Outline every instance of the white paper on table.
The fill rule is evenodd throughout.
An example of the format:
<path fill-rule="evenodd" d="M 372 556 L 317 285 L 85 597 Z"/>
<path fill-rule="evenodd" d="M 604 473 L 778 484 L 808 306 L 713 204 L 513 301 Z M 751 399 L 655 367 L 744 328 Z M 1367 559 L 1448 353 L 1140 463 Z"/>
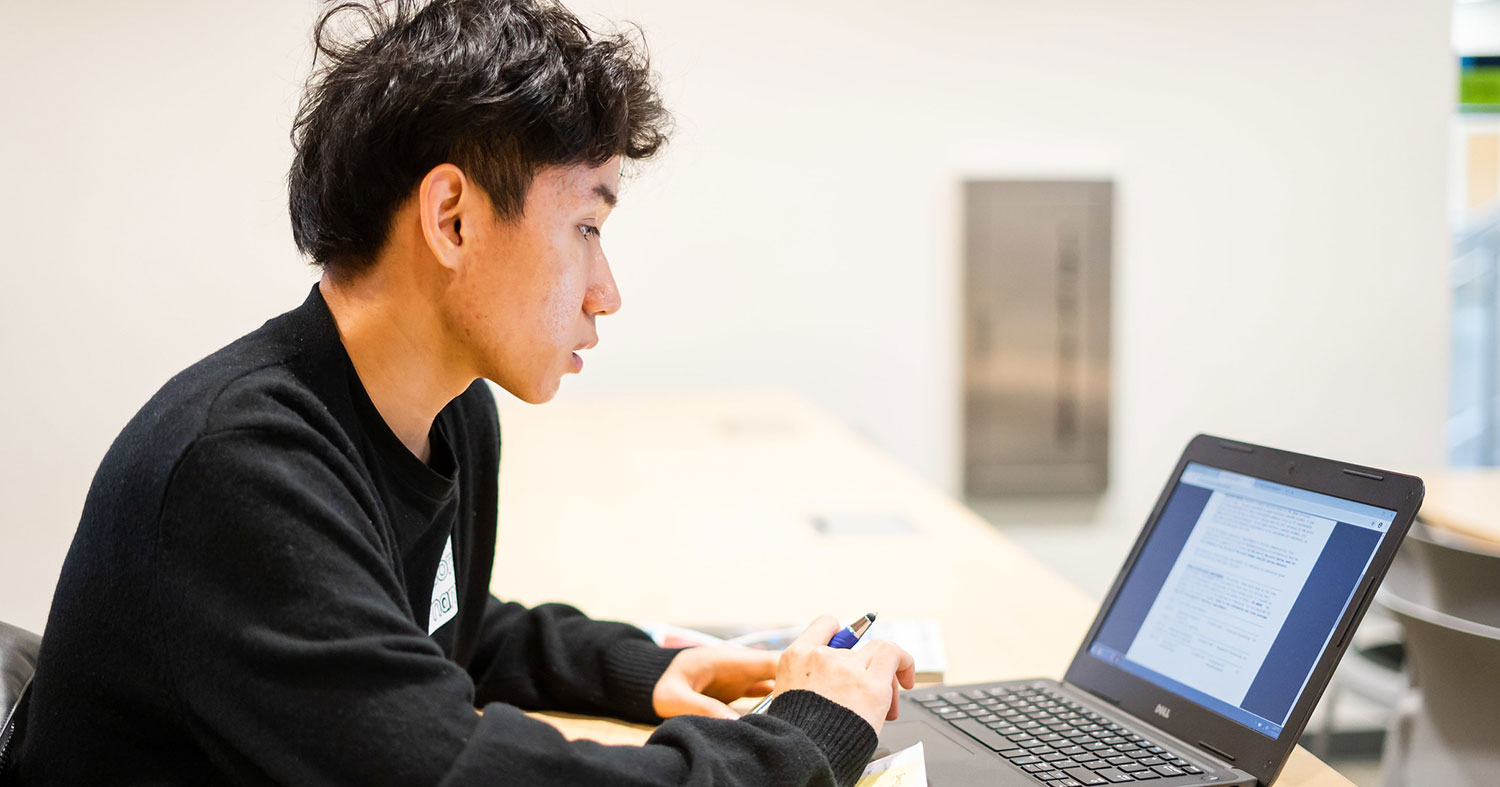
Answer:
<path fill-rule="evenodd" d="M 913 746 L 872 762 L 865 768 L 861 777 L 856 783 L 855 787 L 927 787 L 925 760 L 922 743 L 918 742 Z"/>

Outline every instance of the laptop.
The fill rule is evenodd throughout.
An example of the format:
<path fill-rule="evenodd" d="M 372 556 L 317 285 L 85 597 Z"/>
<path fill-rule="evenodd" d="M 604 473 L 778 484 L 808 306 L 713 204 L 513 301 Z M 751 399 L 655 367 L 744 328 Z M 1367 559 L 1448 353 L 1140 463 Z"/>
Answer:
<path fill-rule="evenodd" d="M 1415 477 L 1201 435 L 1190 441 L 1061 682 L 1043 679 L 922 688 L 902 694 L 899 720 L 884 724 L 878 757 L 923 742 L 929 784 L 1076 787 L 1135 783 L 1157 787 L 1270 785 L 1281 771 L 1422 502 L 1424 483 Z"/>

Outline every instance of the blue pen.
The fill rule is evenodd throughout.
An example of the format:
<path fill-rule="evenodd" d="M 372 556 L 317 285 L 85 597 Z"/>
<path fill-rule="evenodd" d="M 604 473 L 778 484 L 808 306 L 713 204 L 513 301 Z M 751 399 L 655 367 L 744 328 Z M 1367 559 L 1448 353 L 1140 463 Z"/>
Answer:
<path fill-rule="evenodd" d="M 857 644 L 876 619 L 876 613 L 867 613 L 867 614 L 839 631 L 828 641 L 828 647 L 839 649 L 851 649 Z M 775 695 L 773 694 L 768 696 L 751 710 L 751 714 L 763 713 L 771 703 Z"/>

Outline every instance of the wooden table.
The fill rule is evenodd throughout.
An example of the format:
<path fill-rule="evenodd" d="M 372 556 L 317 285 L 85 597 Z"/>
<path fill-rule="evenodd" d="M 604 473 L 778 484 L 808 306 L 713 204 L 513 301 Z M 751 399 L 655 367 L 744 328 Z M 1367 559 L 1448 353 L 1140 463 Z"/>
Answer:
<path fill-rule="evenodd" d="M 1467 469 L 1450 469 L 1422 474 L 1427 491 L 1418 518 L 1431 526 L 1500 546 L 1500 471 L 1492 468 L 1471 468 Z"/>
<path fill-rule="evenodd" d="M 502 406 L 503 439 L 499 539 L 493 587 L 499 597 L 531 604 L 564 599 L 596 617 L 642 622 L 765 624 L 803 623 L 823 613 L 849 619 L 871 609 L 890 619 L 931 617 L 940 623 L 948 658 L 947 683 L 962 683 L 1035 676 L 1060 677 L 1092 620 L 1097 605 L 964 507 L 901 467 L 800 398 L 777 394 L 673 395 L 576 398 L 543 406 Z M 637 744 L 649 734 L 649 727 L 543 714 L 572 737 Z M 1300 747 L 1276 784 L 1291 787 L 1347 787 L 1350 783 Z M 911 531 L 827 536 L 813 524 L 820 519 L 884 529 L 905 522 Z"/>

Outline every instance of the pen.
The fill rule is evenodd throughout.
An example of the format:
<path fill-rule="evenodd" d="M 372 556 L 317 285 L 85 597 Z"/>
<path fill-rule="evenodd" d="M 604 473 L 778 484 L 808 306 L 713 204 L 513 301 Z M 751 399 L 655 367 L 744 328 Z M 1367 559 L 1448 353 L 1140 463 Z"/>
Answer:
<path fill-rule="evenodd" d="M 837 632 L 828 643 L 828 647 L 839 649 L 851 649 L 857 644 L 876 619 L 876 613 L 872 612 L 865 615 Z M 774 693 L 767 696 L 749 712 L 752 714 L 763 713 L 775 697 Z"/>

